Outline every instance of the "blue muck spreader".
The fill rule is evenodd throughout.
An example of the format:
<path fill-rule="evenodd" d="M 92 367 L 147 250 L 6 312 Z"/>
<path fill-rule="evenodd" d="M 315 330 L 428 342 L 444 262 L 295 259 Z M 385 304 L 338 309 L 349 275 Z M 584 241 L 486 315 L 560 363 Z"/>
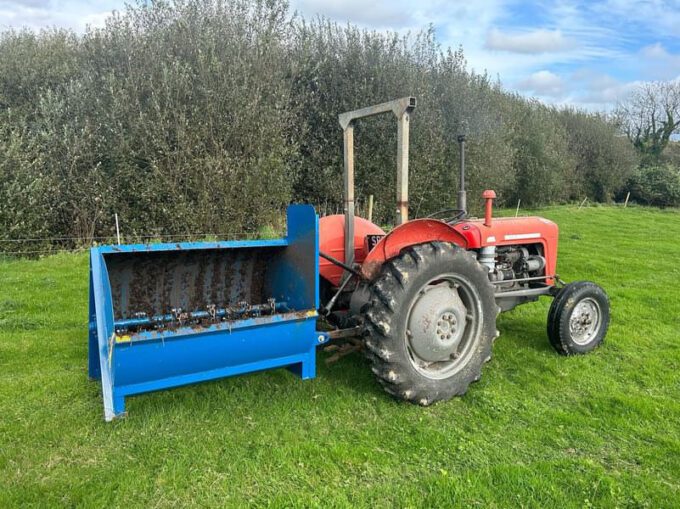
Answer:
<path fill-rule="evenodd" d="M 285 238 L 271 240 L 102 246 L 90 250 L 89 374 L 92 379 L 101 379 L 106 421 L 125 414 L 125 398 L 129 396 L 238 374 L 285 366 L 304 379 L 315 377 L 316 346 L 328 337 L 316 331 L 318 300 L 318 219 L 312 206 L 292 205 L 287 210 L 288 232 Z"/>
<path fill-rule="evenodd" d="M 562 355 L 585 354 L 603 343 L 609 323 L 609 300 L 603 289 L 588 280 L 565 284 L 556 272 L 558 226 L 542 217 L 493 218 L 494 190 L 484 191 L 484 218 L 469 217 L 465 187 L 465 136 L 459 135 L 460 172 L 456 206 L 422 218 L 409 220 L 408 197 L 409 118 L 417 102 L 411 96 L 338 115 L 344 141 L 344 214 L 320 218 L 310 205 L 293 205 L 287 208 L 287 236 L 273 240 L 230 241 L 102 246 L 90 250 L 89 377 L 101 380 L 106 421 L 124 414 L 127 396 L 272 368 L 286 367 L 304 379 L 315 377 L 316 347 L 332 340 L 333 358 L 358 350 L 363 350 L 380 385 L 394 398 L 424 406 L 464 394 L 472 383 L 479 380 L 499 332 L 496 327 L 497 315 L 543 296 L 553 298 L 547 320 L 547 334 L 552 347 Z M 355 216 L 353 130 L 360 118 L 391 112 L 397 119 L 397 211 L 394 229 L 387 233 L 369 220 Z"/>

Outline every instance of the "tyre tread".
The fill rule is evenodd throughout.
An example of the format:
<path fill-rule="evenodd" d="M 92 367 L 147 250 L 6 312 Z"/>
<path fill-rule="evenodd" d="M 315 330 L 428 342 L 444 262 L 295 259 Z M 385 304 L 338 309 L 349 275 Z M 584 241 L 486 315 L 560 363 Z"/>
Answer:
<path fill-rule="evenodd" d="M 400 255 L 384 263 L 379 275 L 370 287 L 371 297 L 364 314 L 368 332 L 365 352 L 376 378 L 385 391 L 394 397 L 424 406 L 466 393 L 470 384 L 480 379 L 482 368 L 491 358 L 492 343 L 498 332 L 495 325 L 497 306 L 493 297 L 493 290 L 485 269 L 477 261 L 475 255 L 453 244 L 438 242 L 429 242 L 405 248 Z M 479 291 L 486 297 L 483 319 L 493 321 L 490 325 L 483 322 L 481 329 L 482 336 L 478 352 L 480 362 L 469 362 L 458 374 L 455 386 L 444 387 L 421 375 L 411 367 L 409 359 L 387 347 L 391 341 L 397 341 L 389 335 L 398 329 L 396 321 L 404 310 L 400 309 L 406 298 L 410 285 L 420 270 L 425 270 L 429 265 L 444 263 L 463 267 L 486 286 Z"/>

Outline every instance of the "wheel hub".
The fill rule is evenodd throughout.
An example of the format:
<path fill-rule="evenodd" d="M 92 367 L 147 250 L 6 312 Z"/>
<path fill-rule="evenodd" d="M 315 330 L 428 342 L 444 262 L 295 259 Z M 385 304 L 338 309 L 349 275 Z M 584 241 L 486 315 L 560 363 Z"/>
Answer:
<path fill-rule="evenodd" d="M 581 345 L 586 344 L 593 340 L 599 331 L 601 314 L 599 306 L 597 302 L 591 298 L 587 298 L 577 304 L 573 311 L 569 321 L 570 331 L 574 342 Z"/>
<path fill-rule="evenodd" d="M 411 311 L 408 323 L 408 333 L 410 346 L 416 355 L 421 359 L 428 362 L 446 361 L 456 358 L 459 345 L 465 331 L 467 310 L 459 295 L 455 284 L 447 281 L 436 285 L 432 285 L 422 290 Z"/>

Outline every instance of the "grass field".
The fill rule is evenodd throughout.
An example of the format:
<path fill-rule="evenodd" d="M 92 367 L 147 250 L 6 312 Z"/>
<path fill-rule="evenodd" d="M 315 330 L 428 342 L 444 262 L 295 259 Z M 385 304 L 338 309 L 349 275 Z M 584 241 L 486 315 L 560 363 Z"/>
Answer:
<path fill-rule="evenodd" d="M 552 351 L 544 331 L 549 299 L 521 307 L 499 318 L 500 337 L 481 380 L 463 397 L 425 409 L 394 401 L 381 391 L 362 356 L 352 355 L 329 367 L 322 362 L 316 380 L 302 382 L 284 369 L 131 398 L 127 404 L 129 418 L 104 424 L 100 385 L 87 380 L 87 256 L 63 254 L 36 261 L 0 262 L 0 507 L 38 506 L 151 507 L 207 506 L 338 507 L 680 507 L 680 213 L 643 208 L 548 208 L 540 213 L 561 225 L 558 272 L 565 280 L 590 279 L 604 285 L 612 301 L 612 322 L 606 345 L 588 356 L 564 358 Z"/>

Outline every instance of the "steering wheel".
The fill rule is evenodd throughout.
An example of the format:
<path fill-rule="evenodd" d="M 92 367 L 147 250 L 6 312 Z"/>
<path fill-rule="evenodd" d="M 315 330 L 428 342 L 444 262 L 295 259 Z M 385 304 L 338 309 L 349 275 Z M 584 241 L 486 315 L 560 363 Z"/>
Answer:
<path fill-rule="evenodd" d="M 466 211 L 460 209 L 451 208 L 447 209 L 443 209 L 426 216 L 427 218 L 438 219 L 444 222 L 449 223 L 455 223 L 463 219 L 466 215 Z"/>

